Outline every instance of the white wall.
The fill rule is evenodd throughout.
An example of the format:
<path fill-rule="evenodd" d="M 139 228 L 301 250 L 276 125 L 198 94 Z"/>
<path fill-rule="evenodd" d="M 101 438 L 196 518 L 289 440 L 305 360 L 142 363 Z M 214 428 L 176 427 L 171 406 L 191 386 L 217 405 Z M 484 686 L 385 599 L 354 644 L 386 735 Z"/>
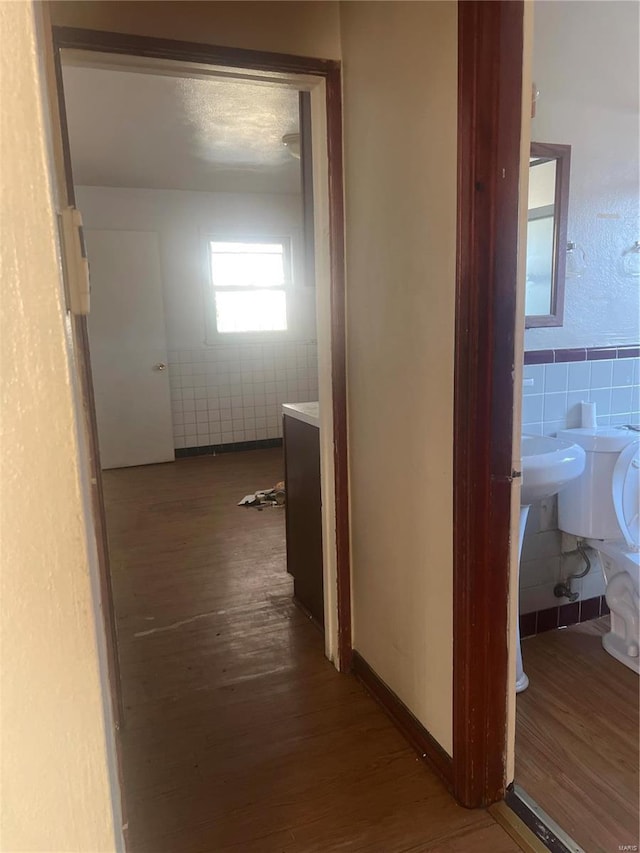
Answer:
<path fill-rule="evenodd" d="M 108 696 L 101 683 L 98 647 L 105 648 L 101 621 L 92 590 L 97 562 L 87 498 L 88 476 L 82 466 L 83 450 L 76 420 L 70 338 L 57 253 L 57 227 L 52 199 L 32 5 L 27 3 L 1 3 L 0 14 L 3 48 L 0 57 L 2 117 L 2 240 L 0 244 L 3 290 L 1 326 L 2 368 L 1 540 L 2 544 L 0 761 L 0 847 L 6 851 L 78 851 L 112 851 L 122 836 L 111 809 L 119 803 L 115 782 L 113 807 L 108 750 Z"/>
<path fill-rule="evenodd" d="M 349 421 L 354 647 L 449 753 L 452 749 L 452 704 L 453 382 L 455 287 L 457 94 L 457 4 L 449 3 L 358 2 L 341 5 L 344 75 Z"/>
<path fill-rule="evenodd" d="M 586 253 L 588 269 L 580 279 L 567 279 L 564 323 L 563 327 L 526 330 L 525 342 L 526 350 L 638 343 L 640 338 L 640 298 L 637 279 L 623 275 L 621 254 L 640 238 L 639 150 L 640 144 L 638 39 L 640 6 L 635 2 L 579 0 L 545 0 L 535 3 L 534 80 L 541 93 L 532 125 L 532 140 L 572 145 L 568 229 L 567 239 L 578 243 Z"/>
<path fill-rule="evenodd" d="M 224 344 L 231 342 L 228 336 L 215 336 L 215 321 L 207 323 L 206 313 L 212 310 L 212 302 L 207 301 L 209 280 L 207 242 L 208 236 L 233 239 L 292 236 L 295 285 L 288 300 L 290 325 L 286 338 L 293 340 L 315 339 L 315 289 L 304 285 L 301 201 L 299 194 L 241 194 L 97 187 L 77 187 L 77 199 L 86 227 L 90 229 L 144 230 L 158 232 L 164 284 L 168 348 L 172 350 L 200 347 L 206 343 Z"/>
<path fill-rule="evenodd" d="M 152 231 L 159 235 L 169 356 L 175 448 L 193 447 L 281 437 L 282 431 L 280 403 L 318 399 L 315 289 L 305 285 L 300 195 L 284 194 L 238 194 L 96 187 L 77 187 L 77 199 L 87 228 Z M 209 284 L 207 238 L 238 239 L 291 236 L 294 283 L 288 294 L 289 331 L 253 336 L 223 336 L 215 331 L 214 307 Z"/>

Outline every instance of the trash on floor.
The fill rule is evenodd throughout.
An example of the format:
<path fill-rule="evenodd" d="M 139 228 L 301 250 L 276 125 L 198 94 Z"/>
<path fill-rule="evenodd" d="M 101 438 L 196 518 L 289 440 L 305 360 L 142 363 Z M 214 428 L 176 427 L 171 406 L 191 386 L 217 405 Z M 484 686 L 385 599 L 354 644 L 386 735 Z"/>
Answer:
<path fill-rule="evenodd" d="M 267 507 L 281 507 L 285 505 L 285 493 L 284 482 L 280 481 L 271 489 L 257 491 L 256 493 L 247 495 L 238 503 L 238 506 L 249 506 L 261 510 Z"/>

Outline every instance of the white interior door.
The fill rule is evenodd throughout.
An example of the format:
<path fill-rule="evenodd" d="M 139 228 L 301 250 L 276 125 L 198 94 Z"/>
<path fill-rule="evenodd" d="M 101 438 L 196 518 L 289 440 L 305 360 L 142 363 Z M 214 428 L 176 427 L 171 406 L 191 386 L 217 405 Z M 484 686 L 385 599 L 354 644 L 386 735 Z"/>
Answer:
<path fill-rule="evenodd" d="M 158 239 L 157 232 L 85 230 L 85 239 L 90 268 L 91 302 L 88 326 L 101 463 L 103 468 L 127 467 L 174 460 L 170 391 L 167 364 L 166 332 Z"/>

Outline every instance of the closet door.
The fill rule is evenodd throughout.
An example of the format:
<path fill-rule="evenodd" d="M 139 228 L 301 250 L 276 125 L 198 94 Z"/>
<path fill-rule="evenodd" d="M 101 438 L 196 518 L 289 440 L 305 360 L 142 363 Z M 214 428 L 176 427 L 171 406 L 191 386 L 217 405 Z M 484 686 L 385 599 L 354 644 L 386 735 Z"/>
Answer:
<path fill-rule="evenodd" d="M 100 454 L 102 468 L 115 468 L 173 461 L 174 455 L 164 307 L 158 236 L 155 232 L 133 231 L 85 230 L 85 239 L 90 268 L 91 302 L 88 326 Z"/>

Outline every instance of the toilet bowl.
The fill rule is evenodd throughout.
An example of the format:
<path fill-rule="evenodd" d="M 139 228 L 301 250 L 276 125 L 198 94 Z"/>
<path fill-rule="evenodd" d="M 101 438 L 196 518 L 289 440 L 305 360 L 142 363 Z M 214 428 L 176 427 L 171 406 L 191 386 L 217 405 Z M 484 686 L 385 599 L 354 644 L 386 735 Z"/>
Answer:
<path fill-rule="evenodd" d="M 588 545 L 598 551 L 601 558 L 606 585 L 606 600 L 611 612 L 611 631 L 603 636 L 603 646 L 611 655 L 640 675 L 639 638 L 639 625 L 640 551 L 630 551 L 625 541 L 614 541 L 586 540 Z"/>
<path fill-rule="evenodd" d="M 640 534 L 639 523 L 640 501 L 640 440 L 637 432 L 628 428 L 603 427 L 591 429 L 572 429 L 559 432 L 558 436 L 573 440 L 585 449 L 586 461 L 584 473 L 559 494 L 558 503 L 559 529 L 581 539 L 600 555 L 606 586 L 606 600 L 611 613 L 611 629 L 603 638 L 603 646 L 607 652 L 636 673 L 640 672 L 639 646 L 640 642 Z"/>

